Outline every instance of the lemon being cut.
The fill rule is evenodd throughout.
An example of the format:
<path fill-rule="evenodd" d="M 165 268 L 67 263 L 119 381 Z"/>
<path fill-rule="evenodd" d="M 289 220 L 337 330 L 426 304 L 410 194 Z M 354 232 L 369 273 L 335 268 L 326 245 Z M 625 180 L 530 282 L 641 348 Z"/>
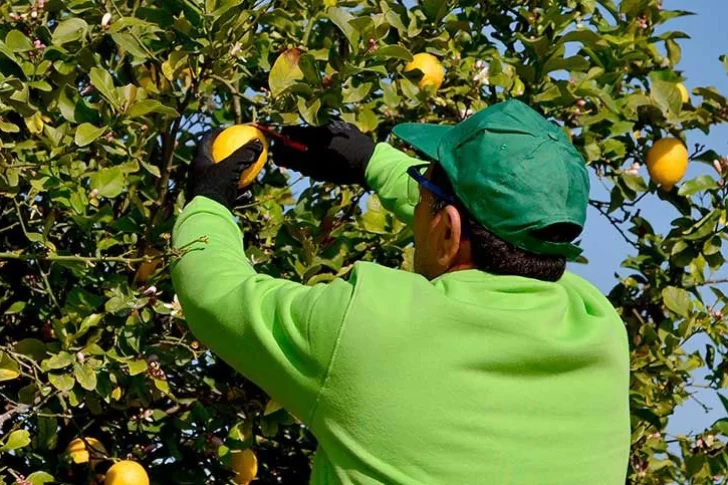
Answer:
<path fill-rule="evenodd" d="M 651 179 L 656 183 L 660 185 L 663 190 L 670 191 L 684 176 L 687 170 L 689 155 L 686 147 L 680 140 L 673 138 L 664 138 L 656 142 L 647 154 L 646 165 Z"/>
<path fill-rule="evenodd" d="M 420 53 L 413 56 L 413 60 L 406 65 L 404 71 L 409 72 L 416 70 L 421 71 L 423 75 L 419 82 L 420 90 L 428 86 L 433 86 L 435 90 L 439 89 L 443 82 L 444 78 L 444 68 L 438 59 L 434 55 L 427 53 Z"/>
<path fill-rule="evenodd" d="M 254 452 L 250 449 L 246 449 L 241 451 L 231 451 L 231 468 L 236 474 L 233 478 L 234 482 L 241 485 L 247 485 L 256 477 L 258 467 L 257 458 Z"/>
<path fill-rule="evenodd" d="M 90 466 L 93 467 L 100 461 L 102 457 L 106 455 L 107 451 L 101 442 L 94 438 L 88 437 L 86 438 L 76 438 L 70 442 L 66 449 L 66 453 L 68 453 L 75 464 L 82 464 L 90 462 Z"/>
<path fill-rule="evenodd" d="M 106 485 L 149 485 L 150 483 L 147 473 L 143 466 L 133 461 L 124 460 L 116 463 L 107 471 L 104 483 Z"/>
<path fill-rule="evenodd" d="M 263 149 L 257 161 L 242 173 L 238 184 L 241 189 L 251 184 L 256 178 L 266 163 L 268 155 L 268 142 L 262 132 L 253 126 L 249 125 L 233 125 L 222 132 L 215 138 L 212 148 L 212 157 L 216 163 L 222 161 L 233 153 L 239 148 L 254 139 L 259 139 L 263 145 Z"/>

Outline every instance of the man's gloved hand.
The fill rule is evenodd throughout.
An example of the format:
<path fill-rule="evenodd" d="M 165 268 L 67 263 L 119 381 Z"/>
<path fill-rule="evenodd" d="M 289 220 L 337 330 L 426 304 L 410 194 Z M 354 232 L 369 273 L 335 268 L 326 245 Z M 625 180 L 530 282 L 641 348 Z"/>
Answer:
<path fill-rule="evenodd" d="M 375 148 L 375 142 L 352 124 L 341 121 L 335 121 L 320 127 L 291 126 L 282 128 L 281 133 L 291 139 L 307 146 L 308 150 L 303 153 L 277 142 L 273 148 L 274 160 L 277 165 L 295 170 L 316 180 L 341 184 L 359 184 L 366 187 L 365 170 Z"/>
<path fill-rule="evenodd" d="M 224 128 L 220 128 L 207 132 L 198 143 L 196 154 L 192 161 L 188 175 L 187 194 L 187 199 L 191 200 L 196 196 L 205 196 L 231 209 L 237 197 L 239 189 L 238 184 L 241 173 L 258 159 L 263 149 L 261 142 L 256 139 L 242 146 L 221 162 L 215 164 L 212 155 L 212 146 L 216 137 L 222 132 Z"/>

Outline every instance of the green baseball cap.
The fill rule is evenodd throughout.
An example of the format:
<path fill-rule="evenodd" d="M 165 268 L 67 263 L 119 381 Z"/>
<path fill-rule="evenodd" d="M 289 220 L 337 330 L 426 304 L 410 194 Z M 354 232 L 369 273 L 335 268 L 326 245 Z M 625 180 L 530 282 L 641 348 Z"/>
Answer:
<path fill-rule="evenodd" d="M 532 253 L 564 256 L 571 260 L 583 252 L 573 241 L 550 241 L 539 237 L 543 230 L 557 224 L 572 225 L 574 239 L 582 232 L 586 218 L 590 184 L 585 162 L 561 128 L 519 100 L 508 100 L 482 110 L 456 125 L 441 125 L 410 123 L 397 125 L 393 131 L 395 135 L 440 164 L 446 173 L 458 198 L 473 217 L 488 230 L 507 242 Z"/>

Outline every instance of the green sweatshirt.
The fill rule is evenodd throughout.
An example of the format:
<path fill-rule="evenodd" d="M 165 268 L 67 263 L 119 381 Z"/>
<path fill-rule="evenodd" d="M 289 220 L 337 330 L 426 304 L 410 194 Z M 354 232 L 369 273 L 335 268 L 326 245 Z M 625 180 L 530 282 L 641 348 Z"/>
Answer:
<path fill-rule="evenodd" d="M 420 275 L 364 262 L 356 264 L 349 278 L 310 287 L 256 273 L 244 255 L 242 235 L 229 210 L 207 198 L 197 197 L 182 211 L 173 233 L 176 248 L 207 235 L 210 241 L 182 257 L 172 268 L 173 281 L 188 322 L 195 335 L 226 362 L 254 382 L 306 424 L 319 440 L 311 484 L 417 484 L 624 485 L 631 436 L 628 401 L 629 362 L 628 345 L 622 322 L 605 297 L 590 284 L 569 272 L 556 284 L 471 270 L 448 273 L 430 282 Z M 412 216 L 418 190 L 405 173 L 407 167 L 420 162 L 385 144 L 379 144 L 366 172 L 367 179 L 386 207 L 407 222 Z"/>

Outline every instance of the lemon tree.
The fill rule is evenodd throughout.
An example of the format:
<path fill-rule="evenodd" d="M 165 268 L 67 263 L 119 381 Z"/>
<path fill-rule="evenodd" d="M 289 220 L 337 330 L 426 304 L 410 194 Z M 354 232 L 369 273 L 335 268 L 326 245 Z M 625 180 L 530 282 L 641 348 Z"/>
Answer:
<path fill-rule="evenodd" d="M 659 0 L 514 0 L 398 2 L 394 1 L 92 0 L 5 0 L 0 3 L 0 401 L 0 483 L 121 483 L 127 471 L 156 483 L 233 483 L 240 479 L 239 459 L 259 484 L 305 483 L 316 442 L 297 420 L 200 345 L 188 331 L 168 275 L 168 264 L 182 252 L 170 250 L 169 235 L 184 202 L 185 177 L 195 139 L 212 127 L 255 122 L 279 126 L 301 123 L 322 124 L 337 115 L 379 140 L 386 140 L 394 124 L 406 121 L 454 123 L 495 102 L 510 98 L 522 99 L 562 126 L 611 195 L 591 203 L 630 246 L 609 297 L 622 317 L 630 338 L 632 364 L 632 451 L 627 474 L 632 484 L 726 482 L 728 421 L 722 420 L 694 434 L 673 436 L 665 433 L 672 414 L 695 390 L 694 370 L 708 375 L 706 392 L 718 392 L 728 385 L 724 287 L 712 274 L 724 267 L 726 165 L 717 147 L 696 147 L 689 134 L 694 130 L 707 131 L 728 119 L 728 101 L 712 86 L 683 91 L 686 75 L 678 69 L 685 33 L 671 29 L 674 19 L 688 14 L 663 8 Z M 268 163 L 237 212 L 246 235 L 247 252 L 260 272 L 309 284 L 345 277 L 355 261 L 371 261 L 410 270 L 413 234 L 359 188 L 313 183 Z M 668 233 L 658 233 L 639 210 L 648 198 L 661 202 L 674 219 Z M 715 165 L 715 171 L 686 180 L 684 163 Z M 664 139 L 672 139 L 679 156 L 656 156 Z M 689 352 L 684 345 L 699 334 L 709 343 L 704 349 Z"/>

